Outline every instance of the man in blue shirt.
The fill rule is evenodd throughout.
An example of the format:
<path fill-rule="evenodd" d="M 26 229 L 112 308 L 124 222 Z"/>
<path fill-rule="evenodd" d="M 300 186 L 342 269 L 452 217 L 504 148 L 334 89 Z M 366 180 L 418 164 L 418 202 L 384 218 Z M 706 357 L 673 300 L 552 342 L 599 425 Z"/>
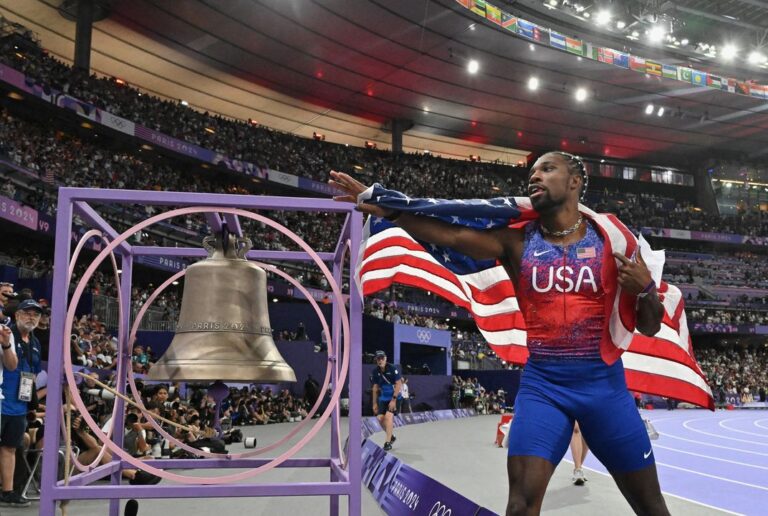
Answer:
<path fill-rule="evenodd" d="M 384 351 L 378 350 L 375 355 L 377 366 L 371 374 L 371 381 L 373 388 L 373 412 L 379 420 L 386 433 L 386 439 L 383 450 L 391 450 L 393 444 L 396 439 L 393 432 L 394 415 L 399 412 L 402 399 L 401 391 L 402 387 L 402 378 L 398 369 L 393 365 L 387 363 L 387 357 Z"/>
<path fill-rule="evenodd" d="M 0 506 L 15 507 L 25 507 L 30 505 L 30 501 L 13 492 L 13 482 L 15 466 L 16 448 L 22 448 L 27 425 L 27 416 L 35 387 L 33 379 L 41 370 L 41 346 L 33 331 L 37 326 L 44 310 L 34 299 L 26 299 L 19 304 L 15 313 L 15 322 L 11 327 L 15 344 L 15 349 L 18 360 L 18 365 L 15 370 L 5 370 L 2 387 L 3 401 L 0 422 L 0 473 L 2 477 L 2 495 L 0 495 Z"/>

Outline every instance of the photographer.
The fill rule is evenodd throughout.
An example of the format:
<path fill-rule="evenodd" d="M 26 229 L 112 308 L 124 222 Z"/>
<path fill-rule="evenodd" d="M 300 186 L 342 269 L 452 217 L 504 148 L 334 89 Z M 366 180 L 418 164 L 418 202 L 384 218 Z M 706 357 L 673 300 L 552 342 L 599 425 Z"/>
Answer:
<path fill-rule="evenodd" d="M 0 282 L 0 324 L 9 325 L 13 322 L 9 314 L 5 312 L 7 311 L 6 305 L 9 301 L 17 298 L 18 294 L 14 292 L 14 286 L 12 283 L 4 282 Z"/>
<path fill-rule="evenodd" d="M 139 422 L 139 416 L 134 413 L 128 413 L 125 418 L 125 432 L 123 442 L 123 448 L 134 457 L 144 457 L 150 452 L 151 448 L 146 439 L 146 432 Z"/>
<path fill-rule="evenodd" d="M 72 419 L 72 442 L 81 450 L 78 459 L 81 463 L 88 464 L 92 463 L 96 458 L 100 452 L 101 446 L 99 442 L 90 432 L 87 424 L 83 421 L 81 416 L 79 415 Z M 160 482 L 161 478 L 141 470 L 133 469 L 126 469 L 122 471 L 122 477 L 128 480 L 131 485 L 152 485 Z M 112 461 L 112 456 L 109 451 L 105 451 L 100 461 L 100 465 L 106 464 Z"/>
<path fill-rule="evenodd" d="M 34 382 L 35 377 L 41 370 L 41 346 L 33 332 L 39 322 L 44 309 L 33 299 L 26 299 L 18 305 L 15 314 L 15 324 L 11 326 L 18 364 L 15 370 L 6 370 L 2 388 L 3 399 L 2 416 L 0 420 L 0 474 L 2 474 L 2 495 L 0 495 L 0 506 L 25 507 L 30 505 L 30 501 L 13 492 L 13 482 L 16 459 L 16 449 L 22 447 L 27 426 L 27 412 L 36 409 L 36 392 Z"/>

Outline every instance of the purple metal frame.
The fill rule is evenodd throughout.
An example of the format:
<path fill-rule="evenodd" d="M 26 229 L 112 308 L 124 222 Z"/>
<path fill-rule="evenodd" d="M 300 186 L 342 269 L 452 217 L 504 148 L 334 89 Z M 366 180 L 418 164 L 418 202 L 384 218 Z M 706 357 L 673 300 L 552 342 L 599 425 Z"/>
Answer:
<path fill-rule="evenodd" d="M 338 403 L 331 414 L 331 444 L 329 457 L 288 459 L 277 467 L 328 467 L 330 477 L 328 482 L 273 484 L 237 484 L 197 485 L 160 484 L 152 486 L 121 485 L 121 470 L 130 465 L 116 457 L 109 463 L 71 477 L 69 486 L 57 481 L 60 432 L 45 432 L 40 507 L 40 516 L 54 516 L 57 501 L 80 499 L 102 499 L 110 501 L 109 516 L 118 516 L 120 499 L 285 496 L 306 496 L 329 495 L 331 516 L 339 515 L 339 496 L 348 496 L 348 515 L 361 515 L 361 424 L 362 386 L 361 371 L 362 303 L 358 290 L 351 284 L 349 308 L 350 335 L 349 360 L 349 443 L 346 465 L 338 442 L 341 432 Z M 119 234 L 88 203 L 143 204 L 251 209 L 274 209 L 316 212 L 335 212 L 347 214 L 335 253 L 318 253 L 323 261 L 333 262 L 333 277 L 340 284 L 344 255 L 349 252 L 350 274 L 355 270 L 362 233 L 353 229 L 362 227 L 362 216 L 352 205 L 337 203 L 328 199 L 98 189 L 60 188 L 58 194 L 50 343 L 68 343 L 68 329 L 64 328 L 68 306 L 68 271 L 73 215 L 77 215 L 113 239 Z M 119 289 L 122 306 L 130 306 L 133 256 L 141 255 L 184 256 L 205 256 L 203 249 L 132 246 L 125 241 L 115 249 L 122 259 L 122 275 Z M 46 427 L 57 430 L 61 425 L 64 345 L 52 345 L 49 352 Z M 152 466 L 164 469 L 255 468 L 268 463 L 270 458 L 238 459 L 154 460 Z M 255 251 L 248 252 L 248 258 L 312 261 L 307 252 Z M 119 335 L 121 354 L 117 362 L 130 361 L 129 330 L 130 310 L 124 310 Z M 123 437 L 123 401 L 118 398 L 115 402 L 120 406 L 113 423 L 113 442 L 120 443 Z M 333 341 L 340 344 L 340 307 L 334 302 L 332 321 Z M 338 375 L 341 349 L 339 344 L 334 358 L 333 390 L 342 389 Z M 226 214 L 223 219 L 234 233 L 241 233 L 237 215 Z M 221 219 L 218 214 L 206 215 L 209 225 L 221 227 Z M 123 375 L 118 378 L 117 391 L 126 393 L 126 379 Z M 111 477 L 111 484 L 93 484 L 97 479 Z"/>

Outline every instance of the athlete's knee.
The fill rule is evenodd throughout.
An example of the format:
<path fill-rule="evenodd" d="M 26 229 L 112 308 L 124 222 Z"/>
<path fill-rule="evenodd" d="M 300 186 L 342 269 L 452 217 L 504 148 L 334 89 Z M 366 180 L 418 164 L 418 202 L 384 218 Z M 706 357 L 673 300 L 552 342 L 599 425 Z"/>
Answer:
<path fill-rule="evenodd" d="M 636 507 L 634 508 L 636 513 L 641 516 L 670 516 L 670 513 L 667 507 L 663 496 L 659 495 L 658 497 L 646 497 L 641 500 L 636 500 Z"/>
<path fill-rule="evenodd" d="M 508 498 L 508 502 L 506 510 L 506 516 L 527 516 L 541 503 L 533 496 L 526 496 L 525 492 L 511 491 Z"/>
<path fill-rule="evenodd" d="M 518 493 L 510 493 L 506 510 L 506 516 L 525 516 L 528 512 L 528 505 L 525 498 L 522 494 Z"/>

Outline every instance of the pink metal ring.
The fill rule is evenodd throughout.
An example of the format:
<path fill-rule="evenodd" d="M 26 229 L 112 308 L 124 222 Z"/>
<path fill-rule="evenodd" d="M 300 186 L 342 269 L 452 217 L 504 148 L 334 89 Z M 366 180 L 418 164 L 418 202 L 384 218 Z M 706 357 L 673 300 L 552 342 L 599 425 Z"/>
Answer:
<path fill-rule="evenodd" d="M 103 232 L 93 229 L 88 231 L 80 238 L 71 258 L 68 270 L 67 280 L 67 284 L 70 284 L 76 263 L 82 249 L 87 241 L 94 236 L 98 236 L 104 243 L 108 244 L 109 240 L 103 236 Z M 106 446 L 102 445 L 98 454 L 90 464 L 86 465 L 80 463 L 77 456 L 71 452 L 71 458 L 76 468 L 80 471 L 87 471 L 93 469 L 102 459 L 106 450 Z M 114 271 L 116 284 L 119 289 L 120 281 L 119 274 L 114 252 L 110 252 L 110 256 Z M 66 440 L 66 431 L 64 414 L 64 410 L 62 406 L 62 412 L 61 425 L 62 435 Z M 118 311 L 120 319 L 122 321 L 123 309 L 122 300 L 118 296 Z M 114 419 L 117 409 L 117 403 L 113 408 L 111 418 Z M 111 426 L 107 434 L 111 440 L 113 429 Z M 69 350 L 65 349 L 63 354 L 70 355 Z M 71 346 L 71 342 L 65 340 L 64 344 L 65 348 L 68 342 Z M 117 356 L 120 356 L 121 349 L 119 347 Z M 119 340 L 120 344 L 121 347 L 123 343 Z M 71 323 L 67 328 L 71 328 Z"/>
<path fill-rule="evenodd" d="M 231 475 L 216 477 L 193 477 L 175 474 L 152 466 L 150 461 L 142 461 L 132 457 L 104 434 L 87 411 L 77 389 L 72 369 L 71 356 L 65 352 L 64 357 L 65 365 L 64 372 L 75 404 L 95 436 L 99 439 L 115 454 L 133 466 L 166 479 L 188 484 L 222 484 L 247 479 L 274 468 L 289 459 L 317 434 L 338 403 L 343 383 L 334 386 L 329 405 L 312 428 L 302 439 L 281 455 L 262 466 Z M 136 232 L 162 220 L 194 213 L 220 212 L 241 216 L 259 221 L 287 235 L 312 258 L 328 280 L 336 303 L 341 307 L 345 306 L 341 291 L 327 267 L 313 249 L 294 233 L 268 218 L 241 209 L 231 208 L 197 207 L 176 209 L 151 217 L 122 233 L 95 258 L 76 287 L 69 305 L 65 321 L 65 327 L 71 327 L 75 310 L 89 279 L 107 255 Z M 340 310 L 340 316 L 344 338 L 344 348 L 349 350 L 349 319 L 345 310 Z M 349 353 L 345 353 L 342 358 L 342 362 L 340 378 L 346 378 L 349 366 Z"/>

